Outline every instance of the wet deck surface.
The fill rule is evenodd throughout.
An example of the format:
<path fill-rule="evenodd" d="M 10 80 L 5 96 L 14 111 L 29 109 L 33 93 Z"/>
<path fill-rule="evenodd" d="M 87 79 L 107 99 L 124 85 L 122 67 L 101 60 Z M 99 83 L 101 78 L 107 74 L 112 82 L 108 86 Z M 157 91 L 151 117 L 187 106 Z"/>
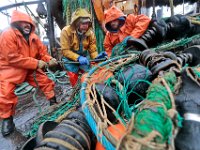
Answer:
<path fill-rule="evenodd" d="M 31 128 L 31 126 L 36 118 L 37 114 L 39 111 L 39 110 L 32 97 L 33 93 L 34 92 L 32 92 L 25 95 L 19 97 L 18 105 L 17 106 L 16 111 L 16 115 L 14 116 L 14 120 L 16 129 L 14 133 L 7 137 L 6 138 L 2 137 L 2 135 L 0 132 L 0 150 L 16 150 L 20 149 L 23 144 L 27 141 L 27 138 L 24 136 L 23 135 L 28 132 Z M 56 84 L 55 90 L 56 92 L 56 96 L 58 101 L 66 101 L 68 98 L 70 94 L 71 89 L 72 90 L 68 84 Z M 39 91 L 37 95 L 37 98 L 39 103 L 44 111 L 48 109 L 49 108 L 49 104 L 47 100 L 45 98 L 43 94 Z M 0 127 L 1 125 L 1 120 L 0 122 Z"/>

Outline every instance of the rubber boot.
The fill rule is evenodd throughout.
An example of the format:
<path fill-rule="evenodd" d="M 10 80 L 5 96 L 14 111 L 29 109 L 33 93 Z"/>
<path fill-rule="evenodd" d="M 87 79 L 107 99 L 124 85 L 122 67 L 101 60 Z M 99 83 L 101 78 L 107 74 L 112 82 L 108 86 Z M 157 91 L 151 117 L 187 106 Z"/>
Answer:
<path fill-rule="evenodd" d="M 13 121 L 13 117 L 11 116 L 8 118 L 3 119 L 2 124 L 2 132 L 1 130 L 3 137 L 4 135 L 4 137 L 9 135 L 14 131 L 15 125 Z"/>
<path fill-rule="evenodd" d="M 69 77 L 70 83 L 73 88 L 76 84 L 78 80 L 78 74 L 73 72 L 69 72 L 68 70 L 67 74 Z"/>
<path fill-rule="evenodd" d="M 55 96 L 53 98 L 49 99 L 50 106 L 57 104 L 58 104 L 58 103 Z"/>

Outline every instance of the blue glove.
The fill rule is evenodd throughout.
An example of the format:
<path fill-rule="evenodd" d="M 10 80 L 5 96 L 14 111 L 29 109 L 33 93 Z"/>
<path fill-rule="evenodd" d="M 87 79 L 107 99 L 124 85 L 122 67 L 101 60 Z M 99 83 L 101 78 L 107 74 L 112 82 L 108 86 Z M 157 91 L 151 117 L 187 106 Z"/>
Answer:
<path fill-rule="evenodd" d="M 86 57 L 80 56 L 79 55 L 78 60 L 81 65 L 89 65 L 90 64 L 88 59 Z"/>
<path fill-rule="evenodd" d="M 99 54 L 98 55 L 95 59 L 100 59 L 104 58 L 108 56 L 106 52 L 102 52 Z"/>

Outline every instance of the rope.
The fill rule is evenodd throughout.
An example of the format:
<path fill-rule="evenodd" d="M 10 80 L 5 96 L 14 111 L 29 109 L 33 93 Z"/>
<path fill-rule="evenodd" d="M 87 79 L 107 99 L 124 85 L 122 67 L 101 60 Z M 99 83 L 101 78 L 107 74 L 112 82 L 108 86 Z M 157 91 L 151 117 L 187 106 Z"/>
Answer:
<path fill-rule="evenodd" d="M 41 124 L 47 120 L 51 121 L 55 121 L 59 122 L 63 118 L 69 113 L 77 106 L 79 100 L 79 96 L 77 92 L 76 93 L 72 100 L 71 97 L 67 101 L 67 102 L 60 103 L 54 107 L 52 107 L 46 111 L 45 111 L 38 115 L 38 118 L 36 118 L 30 130 L 26 133 L 25 132 L 25 136 L 27 136 L 31 137 L 35 136 L 38 129 L 40 125 Z M 80 88 L 80 85 L 79 86 Z"/>
<path fill-rule="evenodd" d="M 66 76 L 66 71 L 57 71 L 54 73 L 48 68 L 47 67 L 47 72 L 46 73 L 49 78 L 55 82 L 57 82 L 61 84 L 66 84 L 70 82 L 68 80 L 64 81 L 59 80 L 59 78 L 65 77 L 68 78 L 67 74 Z"/>
<path fill-rule="evenodd" d="M 200 38 L 200 34 L 196 34 L 198 35 L 195 35 L 191 37 L 187 38 L 183 38 L 179 40 L 166 43 L 165 43 L 154 48 L 151 48 L 151 50 L 156 51 L 158 52 L 163 51 L 174 49 L 178 47 L 184 46 L 191 42 L 193 41 L 191 40 L 198 39 Z"/>
<path fill-rule="evenodd" d="M 37 94 L 39 89 L 39 85 L 36 78 L 36 71 L 37 73 L 36 69 L 33 73 L 34 81 L 36 84 L 36 90 L 35 90 L 33 95 L 33 99 L 38 108 L 39 112 L 40 115 L 42 113 L 42 109 L 39 103 L 38 102 L 38 101 L 36 97 Z"/>
<path fill-rule="evenodd" d="M 32 91 L 34 87 L 30 86 L 27 82 L 22 83 L 18 88 L 16 88 L 14 93 L 16 94 L 14 95 L 20 96 L 28 93 Z"/>
<path fill-rule="evenodd" d="M 176 91 L 174 87 L 177 87 L 178 81 L 180 77 L 178 79 L 174 72 L 169 72 L 155 79 L 149 88 L 146 98 L 138 108 L 134 116 L 131 120 L 127 133 L 123 138 L 118 145 L 118 149 L 127 148 L 127 150 L 132 149 L 138 150 L 151 148 L 152 149 L 167 149 L 170 147 L 174 147 L 173 143 L 173 139 L 176 128 L 176 125 L 181 125 L 180 121 L 182 120 L 178 114 L 175 109 L 175 105 L 174 101 L 175 101 L 172 94 Z M 173 122 L 180 122 L 176 124 Z"/>
<path fill-rule="evenodd" d="M 50 70 L 47 68 L 47 72 L 46 73 L 49 78 L 55 82 L 59 83 L 60 84 L 67 84 L 70 82 L 67 80 L 63 81 L 59 79 L 64 77 L 68 78 L 67 74 L 66 76 L 66 71 L 57 71 L 54 73 Z M 15 95 L 20 96 L 24 95 L 30 92 L 35 88 L 33 87 L 26 82 L 22 83 L 24 84 L 19 85 L 19 87 L 15 89 Z"/>
<path fill-rule="evenodd" d="M 180 87 L 181 78 L 176 76 L 176 74 L 171 68 L 170 72 L 165 73 L 165 72 L 154 80 L 153 83 L 146 81 L 146 78 L 136 82 L 144 82 L 150 85 L 146 97 L 142 97 L 143 101 L 136 105 L 133 106 L 127 103 L 129 93 L 127 91 L 128 86 L 130 77 L 134 74 L 134 70 L 128 74 L 129 76 L 126 78 L 128 82 L 125 84 L 120 84 L 118 80 L 119 74 L 125 80 L 122 75 L 123 68 L 128 66 L 130 67 L 134 65 L 129 66 L 130 63 L 135 63 L 138 59 L 138 54 L 130 54 L 122 56 L 112 58 L 102 63 L 95 67 L 90 70 L 87 76 L 82 84 L 81 92 L 81 101 L 83 110 L 86 116 L 86 118 L 91 128 L 95 134 L 97 138 L 103 145 L 107 149 L 113 149 L 112 145 L 113 146 L 119 149 L 133 149 L 140 150 L 143 148 L 150 148 L 159 149 L 170 147 L 174 148 L 173 141 L 173 137 L 177 132 L 177 127 L 181 127 L 181 118 L 177 112 L 176 112 L 173 94 L 177 92 Z M 112 108 L 102 95 L 103 91 L 98 92 L 95 87 L 95 83 L 102 83 L 101 79 L 105 77 L 108 72 L 113 72 L 114 76 L 111 76 L 108 80 L 104 82 L 106 86 L 111 86 L 116 93 L 119 97 L 120 103 L 116 109 Z M 116 120 L 125 126 L 127 126 L 127 132 L 120 134 L 125 134 L 121 140 L 117 140 L 115 136 L 108 131 L 108 127 L 114 127 L 115 123 L 110 121 L 108 117 L 108 110 L 114 114 Z M 132 94 L 135 92 L 131 90 Z M 119 110 L 122 108 L 121 113 Z"/>
<path fill-rule="evenodd" d="M 46 138 L 42 141 L 44 142 L 48 142 L 46 143 L 50 142 L 55 143 L 61 145 L 65 148 L 67 149 L 78 150 L 78 149 L 69 143 L 59 139 L 55 138 Z"/>
<path fill-rule="evenodd" d="M 101 95 L 101 101 L 98 102 L 97 97 L 97 95 L 94 84 L 94 81 L 99 82 L 103 81 L 101 79 L 105 77 L 107 73 L 111 71 L 113 72 L 118 69 L 122 67 L 122 66 L 135 61 L 138 59 L 138 55 L 133 54 L 131 55 L 127 55 L 116 57 L 99 64 L 90 70 L 87 77 L 86 77 L 84 82 L 82 83 L 81 94 L 81 101 L 83 110 L 86 116 L 86 118 L 91 128 L 97 137 L 98 141 L 102 142 L 105 148 L 110 150 L 114 149 L 113 145 L 116 145 L 117 141 L 110 133 L 107 129 L 108 126 L 113 126 L 113 124 L 107 117 L 107 112 L 105 111 L 105 107 L 112 110 L 114 115 L 116 115 L 116 117 L 120 117 L 118 119 L 119 122 L 124 123 L 126 122 L 117 111 L 113 110 L 112 107 L 109 107 L 109 104 L 105 102 L 104 98 Z M 95 75 L 98 74 L 98 69 L 102 69 L 103 67 L 105 70 L 99 74 L 99 78 Z"/>
<path fill-rule="evenodd" d="M 62 120 L 67 114 L 74 110 L 75 106 L 77 105 L 79 100 L 79 96 L 77 90 L 80 89 L 80 80 L 77 81 L 79 81 L 76 86 L 72 92 L 72 94 L 67 101 L 67 102 L 60 103 L 54 107 L 52 109 L 51 107 L 47 110 L 42 112 L 41 106 L 39 104 L 36 97 L 37 91 L 38 87 L 39 89 L 38 83 L 36 80 L 36 71 L 34 71 L 34 80 L 36 84 L 36 88 L 37 87 L 33 95 L 33 98 L 36 104 L 39 109 L 39 111 L 38 118 L 36 118 L 32 126 L 31 125 L 31 130 L 25 133 L 25 136 L 29 136 L 31 137 L 35 136 L 36 133 L 40 125 L 41 124 L 47 120 L 53 121 L 57 121 L 58 122 Z M 65 73 L 52 73 L 50 74 L 54 77 L 63 77 L 63 74 Z"/>

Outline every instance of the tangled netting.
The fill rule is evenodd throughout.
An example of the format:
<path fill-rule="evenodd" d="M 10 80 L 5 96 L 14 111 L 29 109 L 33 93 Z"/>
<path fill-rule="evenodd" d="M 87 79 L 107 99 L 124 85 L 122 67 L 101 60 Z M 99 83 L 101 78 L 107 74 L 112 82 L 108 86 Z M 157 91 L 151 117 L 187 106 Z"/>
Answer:
<path fill-rule="evenodd" d="M 177 78 L 174 72 L 169 72 L 160 77 L 156 78 L 151 85 L 148 90 L 147 95 L 145 99 L 138 107 L 135 113 L 133 118 L 130 123 L 130 125 L 126 134 L 118 145 L 120 150 L 121 149 L 165 149 L 169 148 L 174 149 L 173 140 L 173 136 L 176 134 L 175 127 L 181 126 L 181 118 L 176 111 L 174 99 L 173 94 L 179 85 L 180 83 L 180 78 Z"/>
<path fill-rule="evenodd" d="M 80 89 L 80 84 L 77 84 L 77 85 L 72 92 L 72 93 L 67 102 L 63 102 L 59 104 L 55 107 L 45 110 L 44 110 L 38 114 L 38 116 L 35 120 L 30 130 L 25 133 L 25 136 L 30 137 L 31 137 L 35 136 L 38 130 L 39 126 L 43 123 L 48 120 L 50 121 L 54 121 L 58 122 L 62 121 L 62 119 L 66 117 L 70 112 L 74 111 L 76 107 L 77 107 L 79 103 L 80 97 L 78 90 Z"/>
<path fill-rule="evenodd" d="M 191 37 L 185 38 L 183 38 L 181 39 L 176 41 L 161 43 L 163 44 L 156 46 L 158 47 L 152 48 L 150 49 L 157 52 L 159 52 L 168 50 L 172 50 L 179 47 L 183 47 L 186 46 L 193 41 L 193 40 L 198 39 L 200 38 L 200 34 L 198 34 Z M 135 51 L 135 49 L 130 47 L 127 47 L 127 42 L 124 41 L 120 43 L 115 46 L 112 51 L 111 57 L 113 57 L 126 54 L 135 53 L 140 53 L 139 51 Z"/>
<path fill-rule="evenodd" d="M 148 68 L 138 64 L 138 54 L 129 54 L 127 55 L 119 56 L 101 64 L 90 71 L 82 84 L 81 95 L 81 102 L 83 105 L 83 110 L 90 126 L 100 142 L 101 142 L 106 149 L 134 149 L 138 150 L 145 149 L 169 149 L 174 147 L 173 140 L 177 127 L 181 125 L 181 118 L 176 111 L 175 107 L 173 94 L 175 94 L 179 88 L 181 81 L 174 71 L 168 72 L 164 72 L 162 76 L 158 76 L 152 81 L 153 77 Z"/>
<path fill-rule="evenodd" d="M 99 52 L 103 51 L 103 45 L 104 35 L 103 31 L 98 22 L 97 18 L 95 14 L 94 8 L 90 6 L 94 6 L 90 3 L 92 3 L 91 0 L 63 0 L 63 9 L 64 7 L 63 17 L 67 19 L 66 20 L 67 25 L 70 24 L 72 13 L 78 8 L 84 8 L 89 10 L 92 15 L 93 22 L 93 26 L 97 41 L 97 45 L 98 49 Z"/>

